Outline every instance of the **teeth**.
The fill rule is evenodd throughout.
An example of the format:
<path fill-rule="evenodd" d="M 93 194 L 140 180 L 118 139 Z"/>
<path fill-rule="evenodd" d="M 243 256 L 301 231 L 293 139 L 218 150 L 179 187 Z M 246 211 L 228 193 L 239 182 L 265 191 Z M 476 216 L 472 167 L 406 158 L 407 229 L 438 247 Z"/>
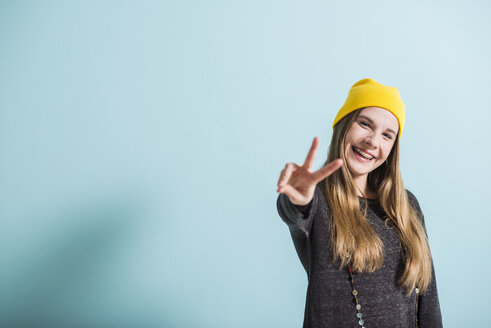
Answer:
<path fill-rule="evenodd" d="M 372 159 L 373 157 L 367 154 L 361 150 L 356 147 L 353 148 L 359 153 L 359 154 L 368 159 Z"/>

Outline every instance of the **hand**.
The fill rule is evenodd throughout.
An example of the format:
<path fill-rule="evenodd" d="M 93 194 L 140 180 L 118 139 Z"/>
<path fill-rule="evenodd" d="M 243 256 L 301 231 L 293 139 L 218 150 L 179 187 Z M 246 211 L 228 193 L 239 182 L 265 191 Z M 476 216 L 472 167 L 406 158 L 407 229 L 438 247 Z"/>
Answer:
<path fill-rule="evenodd" d="M 314 164 L 314 160 L 318 145 L 318 137 L 315 137 L 304 164 L 300 166 L 294 163 L 288 163 L 282 171 L 278 183 L 278 187 L 277 191 L 287 195 L 292 203 L 296 205 L 303 206 L 308 204 L 312 201 L 314 194 L 316 185 L 325 178 L 341 167 L 343 162 L 342 159 L 337 159 L 315 172 L 312 172 L 312 168 Z"/>

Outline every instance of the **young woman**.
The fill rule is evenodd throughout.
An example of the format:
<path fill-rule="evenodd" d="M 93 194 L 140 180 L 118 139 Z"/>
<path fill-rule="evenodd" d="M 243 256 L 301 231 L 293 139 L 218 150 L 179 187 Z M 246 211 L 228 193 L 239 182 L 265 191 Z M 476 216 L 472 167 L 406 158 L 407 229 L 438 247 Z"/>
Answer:
<path fill-rule="evenodd" d="M 405 189 L 399 167 L 399 141 L 405 124 L 405 107 L 396 88 L 383 85 L 372 79 L 363 79 L 353 85 L 348 94 L 348 98 L 334 120 L 333 133 L 327 160 L 322 168 L 314 172 L 313 167 L 319 139 L 315 137 L 303 166 L 289 162 L 282 171 L 278 183 L 278 193 L 277 206 L 280 217 L 288 225 L 296 251 L 308 275 L 308 287 L 303 327 L 374 327 L 378 328 L 411 327 L 443 327 L 433 265 L 423 215 L 416 198 L 411 192 Z"/>

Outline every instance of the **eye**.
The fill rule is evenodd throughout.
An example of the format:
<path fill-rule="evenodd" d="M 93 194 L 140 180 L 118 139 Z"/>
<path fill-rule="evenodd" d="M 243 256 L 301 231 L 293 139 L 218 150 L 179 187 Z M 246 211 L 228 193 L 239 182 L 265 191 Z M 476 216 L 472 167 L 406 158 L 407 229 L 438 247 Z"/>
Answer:
<path fill-rule="evenodd" d="M 389 134 L 386 133 L 383 135 L 387 137 L 385 138 L 392 139 L 392 136 Z"/>
<path fill-rule="evenodd" d="M 368 123 L 364 121 L 360 121 L 359 124 L 363 126 L 369 126 L 369 124 Z"/>

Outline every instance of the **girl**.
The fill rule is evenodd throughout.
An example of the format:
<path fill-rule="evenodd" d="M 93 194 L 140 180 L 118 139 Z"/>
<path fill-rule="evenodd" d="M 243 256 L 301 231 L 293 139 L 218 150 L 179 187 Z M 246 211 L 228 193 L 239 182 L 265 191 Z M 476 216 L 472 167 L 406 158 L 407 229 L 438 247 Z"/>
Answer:
<path fill-rule="evenodd" d="M 420 327 L 442 327 L 442 322 L 434 270 L 423 215 L 416 197 L 404 187 L 399 167 L 399 141 L 405 124 L 405 107 L 396 88 L 383 85 L 372 79 L 364 79 L 352 85 L 345 103 L 338 113 L 333 124 L 333 133 L 327 160 L 322 168 L 313 172 L 314 160 L 318 145 L 318 137 L 314 138 L 311 148 L 303 165 L 288 163 L 282 171 L 278 183 L 277 209 L 282 220 L 288 225 L 297 254 L 308 275 L 308 285 L 303 327 Z"/>

